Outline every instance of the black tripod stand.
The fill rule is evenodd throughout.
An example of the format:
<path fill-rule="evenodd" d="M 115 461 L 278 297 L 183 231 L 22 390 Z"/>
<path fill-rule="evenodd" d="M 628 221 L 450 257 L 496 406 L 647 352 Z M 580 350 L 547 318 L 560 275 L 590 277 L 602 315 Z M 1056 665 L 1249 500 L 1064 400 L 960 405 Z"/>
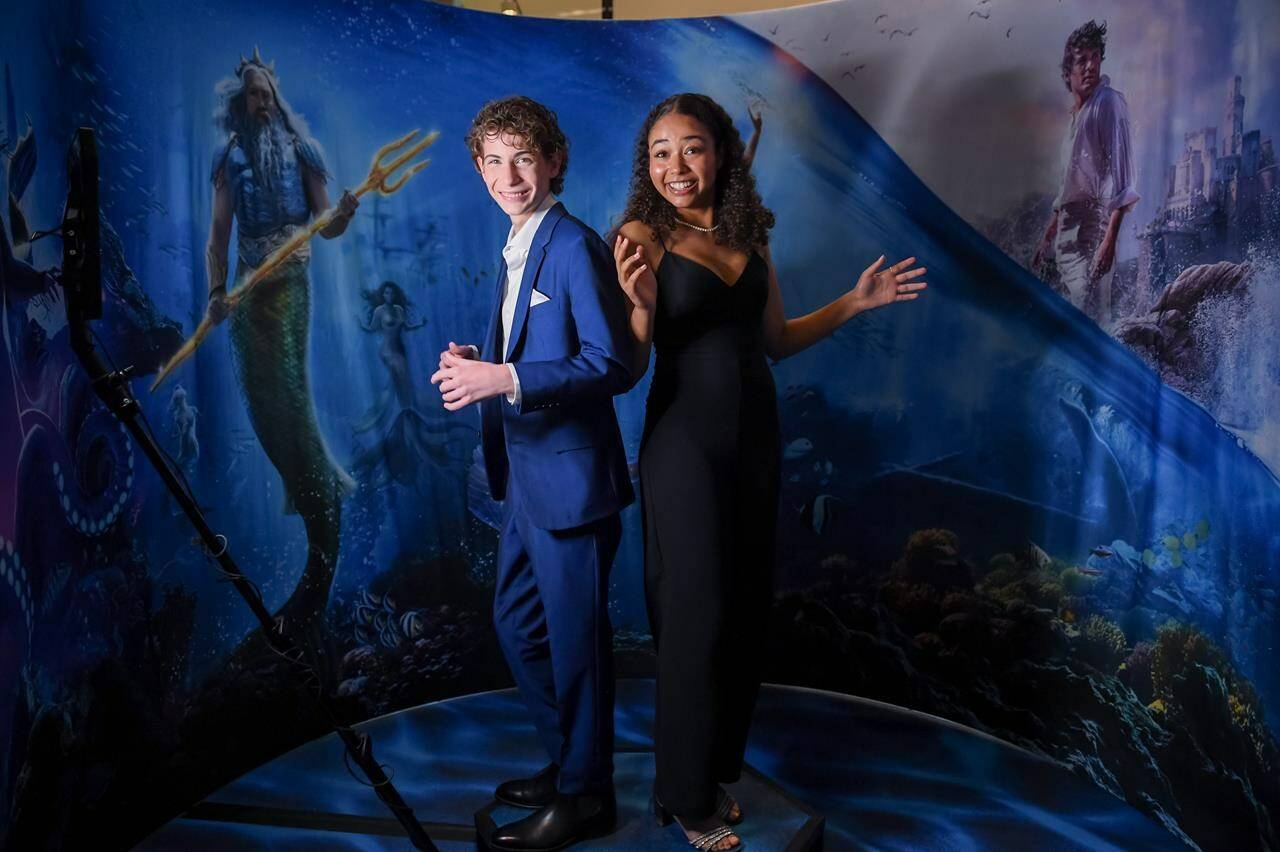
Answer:
<path fill-rule="evenodd" d="M 243 574 L 228 551 L 226 539 L 212 530 L 192 495 L 147 427 L 140 420 L 141 408 L 129 390 L 129 369 L 110 371 L 94 347 L 89 321 L 103 315 L 99 260 L 96 144 L 92 129 L 79 128 L 68 157 L 69 192 L 61 230 L 64 243 L 63 264 L 58 280 L 65 292 L 71 346 L 90 379 L 96 394 L 132 435 L 198 533 L 210 557 L 216 560 L 224 577 L 232 583 L 254 613 L 269 648 L 288 661 L 301 686 L 311 694 L 327 723 L 338 734 L 351 758 L 360 767 L 376 794 L 388 806 L 416 849 L 437 850 L 434 845 L 373 754 L 371 738 L 340 722 L 314 668 L 287 634 L 283 619 L 273 619 L 255 585 Z"/>

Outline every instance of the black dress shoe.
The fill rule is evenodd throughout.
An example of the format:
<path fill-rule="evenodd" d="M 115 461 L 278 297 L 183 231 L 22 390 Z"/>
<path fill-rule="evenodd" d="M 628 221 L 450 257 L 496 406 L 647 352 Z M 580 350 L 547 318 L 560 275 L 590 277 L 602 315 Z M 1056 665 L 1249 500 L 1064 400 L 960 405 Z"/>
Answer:
<path fill-rule="evenodd" d="M 552 763 L 530 778 L 505 781 L 497 787 L 494 795 L 498 801 L 513 806 L 531 808 L 541 808 L 552 803 L 557 793 L 558 766 Z"/>
<path fill-rule="evenodd" d="M 561 849 L 583 840 L 609 835 L 616 830 L 617 816 L 615 796 L 611 793 L 602 795 L 576 795 L 556 794 L 553 802 L 529 816 L 500 828 L 495 832 L 490 843 L 492 849 L 514 852 L 548 852 Z"/>

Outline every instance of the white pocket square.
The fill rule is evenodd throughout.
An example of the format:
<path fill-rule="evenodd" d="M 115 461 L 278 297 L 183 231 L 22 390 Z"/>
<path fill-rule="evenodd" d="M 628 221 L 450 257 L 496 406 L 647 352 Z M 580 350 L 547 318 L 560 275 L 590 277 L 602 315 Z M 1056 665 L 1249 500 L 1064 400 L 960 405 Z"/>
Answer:
<path fill-rule="evenodd" d="M 550 297 L 533 288 L 531 294 L 530 307 L 535 306 L 550 301 Z"/>

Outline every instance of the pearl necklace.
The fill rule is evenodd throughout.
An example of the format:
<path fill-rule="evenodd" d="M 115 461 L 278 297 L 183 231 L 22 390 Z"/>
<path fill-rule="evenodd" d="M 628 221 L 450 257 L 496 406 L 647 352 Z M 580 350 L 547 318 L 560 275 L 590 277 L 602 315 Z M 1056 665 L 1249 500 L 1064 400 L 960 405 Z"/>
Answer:
<path fill-rule="evenodd" d="M 689 223 L 677 216 L 677 223 L 681 225 L 703 233 L 711 233 L 715 231 L 719 228 L 720 224 L 718 223 L 710 227 L 703 227 Z"/>

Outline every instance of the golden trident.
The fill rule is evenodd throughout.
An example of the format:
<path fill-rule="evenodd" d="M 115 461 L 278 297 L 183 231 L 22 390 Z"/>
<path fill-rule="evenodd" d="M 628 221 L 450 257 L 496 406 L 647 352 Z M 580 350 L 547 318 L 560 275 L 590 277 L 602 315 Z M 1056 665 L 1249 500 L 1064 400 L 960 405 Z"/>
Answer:
<path fill-rule="evenodd" d="M 382 147 L 374 155 L 370 169 L 365 179 L 352 193 L 357 198 L 375 189 L 385 197 L 400 190 L 408 180 L 429 164 L 429 159 L 405 166 L 415 157 L 436 141 L 440 133 L 434 131 L 415 141 L 419 131 L 415 129 L 405 136 Z M 234 289 L 225 299 L 228 316 L 247 297 L 254 287 L 334 219 L 337 211 L 335 207 L 325 211 L 306 228 L 298 231 L 287 241 L 269 255 L 244 283 Z M 207 312 L 192 336 L 181 346 L 159 372 L 150 389 L 154 392 L 171 372 L 188 359 L 203 342 L 215 325 Z M 400 167 L 405 167 L 404 172 L 393 182 L 388 182 Z M 393 155 L 394 159 L 384 163 L 384 159 Z"/>

